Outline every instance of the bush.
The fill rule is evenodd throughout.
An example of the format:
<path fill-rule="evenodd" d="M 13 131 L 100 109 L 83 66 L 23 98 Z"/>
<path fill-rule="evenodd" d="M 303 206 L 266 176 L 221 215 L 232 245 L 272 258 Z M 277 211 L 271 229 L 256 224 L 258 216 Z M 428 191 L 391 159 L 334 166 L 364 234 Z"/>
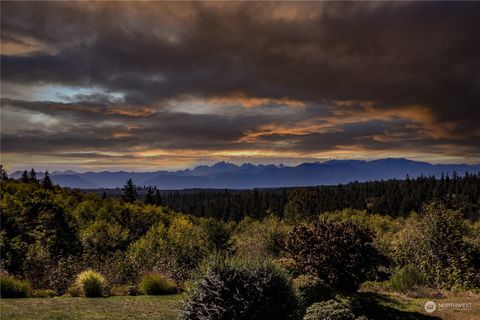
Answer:
<path fill-rule="evenodd" d="M 0 275 L 0 298 L 25 298 L 29 295 L 30 291 L 30 285 L 28 282 L 16 279 L 14 277 L 6 275 Z"/>
<path fill-rule="evenodd" d="M 356 291 L 360 284 L 366 280 L 373 279 L 379 274 L 379 268 L 387 263 L 386 259 L 373 244 L 373 235 L 370 230 L 358 224 L 351 222 L 338 223 L 321 219 L 312 226 L 303 226 L 295 227 L 290 233 L 285 246 L 287 251 L 296 262 L 302 271 L 318 278 L 331 287 L 343 291 Z"/>
<path fill-rule="evenodd" d="M 75 279 L 75 275 L 79 273 L 83 268 L 81 263 L 78 258 L 71 256 L 66 258 L 62 257 L 57 261 L 55 266 L 49 275 L 48 287 L 56 291 L 56 295 L 62 295 L 68 291 L 70 285 Z"/>
<path fill-rule="evenodd" d="M 458 287 L 475 288 L 480 286 L 480 249 L 471 243 L 465 241 L 469 231 L 459 211 L 448 209 L 443 204 L 434 202 L 424 207 L 422 219 L 408 226 L 401 232 L 399 244 L 396 250 L 395 259 L 400 265 L 409 263 L 416 266 L 425 275 L 425 284 L 431 287 L 442 289 L 454 289 Z"/>
<path fill-rule="evenodd" d="M 182 315 L 184 319 L 227 319 L 236 320 L 243 319 L 247 320 L 274 319 L 294 319 L 296 315 L 296 300 L 289 279 L 282 271 L 271 264 L 248 264 L 229 261 L 227 262 L 217 261 L 209 267 L 203 276 L 189 293 Z"/>
<path fill-rule="evenodd" d="M 315 303 L 308 307 L 305 315 L 303 320 L 354 320 L 355 316 L 349 308 L 345 305 L 337 301 L 332 299 L 327 301 Z"/>
<path fill-rule="evenodd" d="M 82 291 L 80 287 L 75 284 L 74 284 L 67 288 L 67 293 L 72 297 L 78 297 L 82 296 Z"/>
<path fill-rule="evenodd" d="M 305 308 L 313 303 L 325 300 L 331 299 L 334 295 L 333 290 L 329 287 L 321 280 L 313 276 L 307 275 L 301 275 L 293 280 L 293 284 L 300 304 Z"/>
<path fill-rule="evenodd" d="M 78 288 L 83 296 L 88 297 L 101 297 L 107 294 L 106 290 L 107 286 L 107 282 L 105 278 L 99 273 L 90 269 L 80 273 L 77 277 L 74 286 Z"/>
<path fill-rule="evenodd" d="M 268 216 L 261 220 L 256 220 L 249 218 L 244 219 L 240 222 L 235 230 L 234 238 L 235 248 L 235 255 L 241 258 L 252 260 L 259 259 L 273 259 L 281 257 L 283 252 L 283 244 L 290 228 L 276 216 Z"/>
<path fill-rule="evenodd" d="M 141 280 L 139 285 L 140 289 L 144 294 L 151 295 L 157 295 L 172 294 L 176 292 L 176 283 L 172 280 L 160 274 L 156 273 L 150 273 L 144 275 Z"/>
<path fill-rule="evenodd" d="M 137 296 L 139 294 L 138 287 L 135 285 L 131 285 L 127 286 L 127 294 L 130 296 Z"/>
<path fill-rule="evenodd" d="M 52 298 L 55 296 L 55 292 L 54 290 L 44 289 L 38 289 L 33 291 L 31 296 L 34 298 Z"/>
<path fill-rule="evenodd" d="M 190 278 L 197 269 L 208 252 L 205 234 L 201 228 L 193 223 L 190 219 L 180 216 L 174 216 L 168 225 L 161 223 L 154 226 L 142 237 L 136 241 L 131 243 L 127 252 L 127 257 L 131 263 L 133 268 L 139 273 L 152 270 L 162 273 L 178 282 L 182 282 Z"/>
<path fill-rule="evenodd" d="M 407 291 L 419 286 L 423 285 L 425 280 L 423 273 L 419 272 L 415 266 L 411 264 L 408 264 L 401 268 L 396 271 L 392 276 L 390 280 L 390 285 L 393 290 L 403 292 Z"/>

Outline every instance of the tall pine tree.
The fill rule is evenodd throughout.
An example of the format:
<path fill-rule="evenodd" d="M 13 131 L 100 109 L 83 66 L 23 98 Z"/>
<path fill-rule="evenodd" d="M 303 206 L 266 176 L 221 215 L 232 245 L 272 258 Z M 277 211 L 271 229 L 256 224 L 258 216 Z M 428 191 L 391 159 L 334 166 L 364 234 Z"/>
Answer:
<path fill-rule="evenodd" d="M 29 177 L 29 181 L 32 182 L 37 182 L 37 178 L 35 170 L 33 168 L 30 170 Z"/>
<path fill-rule="evenodd" d="M 44 177 L 41 182 L 41 186 L 45 189 L 53 189 L 53 184 L 49 176 L 49 173 L 46 169 Z"/>
<path fill-rule="evenodd" d="M 31 181 L 30 180 L 27 170 L 23 170 L 25 171 L 23 172 L 21 178 L 21 182 L 27 183 Z"/>
<path fill-rule="evenodd" d="M 123 195 L 122 197 L 125 202 L 129 202 L 130 203 L 135 202 L 138 198 L 137 188 L 136 187 L 132 179 L 128 179 L 123 189 Z"/>
<path fill-rule="evenodd" d="M 147 189 L 147 194 L 146 192 L 145 198 L 144 200 L 145 204 L 155 204 L 154 192 L 152 187 L 150 185 Z"/>

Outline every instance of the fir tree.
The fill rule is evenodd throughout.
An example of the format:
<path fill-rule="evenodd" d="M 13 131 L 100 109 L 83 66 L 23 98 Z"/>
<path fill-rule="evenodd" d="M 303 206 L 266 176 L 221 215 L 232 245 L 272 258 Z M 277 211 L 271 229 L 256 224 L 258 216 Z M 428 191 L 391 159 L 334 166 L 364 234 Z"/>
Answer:
<path fill-rule="evenodd" d="M 29 177 L 29 182 L 37 182 L 37 178 L 35 170 L 33 168 L 30 170 Z"/>
<path fill-rule="evenodd" d="M 41 182 L 41 186 L 45 189 L 53 189 L 53 184 L 49 176 L 49 173 L 46 169 L 44 177 Z"/>
<path fill-rule="evenodd" d="M 145 204 L 155 204 L 154 192 L 152 187 L 150 185 L 147 189 L 147 194 L 146 192 L 145 198 L 144 200 Z"/>
<path fill-rule="evenodd" d="M 128 179 L 123 189 L 123 195 L 122 197 L 125 202 L 129 202 L 130 203 L 135 202 L 138 198 L 137 188 L 136 187 L 132 179 Z"/>
<path fill-rule="evenodd" d="M 30 180 L 27 170 L 23 170 L 25 171 L 23 172 L 21 178 L 21 182 L 27 183 L 31 181 Z"/>

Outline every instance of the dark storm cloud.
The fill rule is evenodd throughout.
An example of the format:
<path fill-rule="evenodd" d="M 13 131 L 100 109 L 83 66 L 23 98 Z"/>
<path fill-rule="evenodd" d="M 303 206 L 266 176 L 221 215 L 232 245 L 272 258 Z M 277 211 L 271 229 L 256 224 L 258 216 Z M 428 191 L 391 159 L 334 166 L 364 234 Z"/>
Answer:
<path fill-rule="evenodd" d="M 210 114 L 193 114 L 165 111 L 160 108 L 154 112 L 143 116 L 119 113 L 122 106 L 116 105 L 107 105 L 85 102 L 68 103 L 48 102 L 33 102 L 2 99 L 2 107 L 31 112 L 39 112 L 46 115 L 55 116 L 63 121 L 55 127 L 55 132 L 26 129 L 17 131 L 15 135 L 2 135 L 2 151 L 9 152 L 67 150 L 89 150 L 93 148 L 106 151 L 120 151 L 139 146 L 147 146 L 151 148 L 221 150 L 248 147 L 245 143 L 235 143 L 248 130 L 258 129 L 262 126 L 280 120 L 278 116 L 266 114 L 260 114 L 255 110 L 234 116 Z M 285 116 L 282 122 L 288 121 Z"/>
<path fill-rule="evenodd" d="M 190 97 L 207 100 L 214 97 L 228 97 L 240 93 L 247 98 L 291 99 L 308 104 L 295 116 L 275 115 L 275 107 L 267 117 L 245 111 L 245 115 L 197 115 L 154 108 L 148 116 L 137 116 L 137 128 L 128 130 L 129 136 L 110 140 L 96 139 L 98 126 L 90 124 L 92 134 L 67 141 L 50 133 L 31 137 L 24 147 L 41 148 L 53 143 L 73 150 L 79 145 L 100 148 L 126 148 L 148 143 L 151 147 L 219 150 L 252 146 L 240 140 L 251 131 L 260 131 L 267 125 L 303 126 L 303 122 L 315 117 L 318 124 L 323 117 L 330 118 L 332 131 L 297 134 L 270 134 L 254 140 L 257 147 L 278 149 L 277 143 L 301 152 L 326 150 L 348 145 L 366 149 L 405 148 L 422 151 L 453 145 L 467 148 L 469 155 L 479 156 L 480 122 L 480 4 L 475 2 L 398 2 L 390 3 L 376 2 L 216 3 L 167 3 L 163 2 L 141 3 L 114 2 L 76 3 L 48 3 L 2 2 L 2 39 L 36 44 L 39 49 L 24 55 L 4 54 L 1 60 L 3 82 L 25 84 L 52 84 L 97 87 L 109 92 L 121 92 L 125 97 L 123 104 L 111 101 L 105 96 L 75 98 L 84 100 L 80 107 L 74 103 L 50 105 L 47 101 L 34 105 L 17 101 L 15 108 L 38 110 L 53 116 L 74 117 L 97 123 L 111 119 L 134 123 L 129 112 L 115 113 L 118 108 L 136 110 Z M 325 111 L 325 106 L 334 106 L 343 101 L 358 101 L 348 107 L 336 106 L 364 116 L 366 103 L 370 106 L 369 113 L 408 110 L 413 107 L 423 107 L 422 118 L 413 113 L 406 120 L 360 120 L 357 125 L 335 124 L 332 118 L 333 110 Z M 5 136 L 3 145 L 12 152 L 20 151 L 22 144 L 12 145 L 20 137 Z M 111 128 L 105 135 L 110 137 L 115 129 Z"/>

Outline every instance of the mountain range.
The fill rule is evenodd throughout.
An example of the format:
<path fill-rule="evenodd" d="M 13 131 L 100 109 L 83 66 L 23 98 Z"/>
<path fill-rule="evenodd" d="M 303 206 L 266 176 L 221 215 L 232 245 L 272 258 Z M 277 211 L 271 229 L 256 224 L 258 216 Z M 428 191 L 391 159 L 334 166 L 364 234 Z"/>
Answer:
<path fill-rule="evenodd" d="M 386 179 L 405 179 L 407 175 L 411 177 L 434 175 L 439 177 L 443 174 L 453 175 L 455 171 L 459 176 L 467 173 L 480 173 L 480 164 L 475 165 L 457 164 L 434 164 L 399 158 L 386 158 L 371 161 L 355 160 L 332 160 L 324 162 L 304 163 L 292 167 L 280 165 L 256 165 L 249 163 L 239 165 L 223 162 L 219 162 L 211 166 L 202 165 L 194 168 L 176 171 L 132 172 L 119 171 L 115 172 L 104 171 L 100 172 L 93 172 L 57 171 L 50 173 L 51 178 L 54 183 L 64 187 L 85 189 L 108 188 L 122 188 L 127 179 L 133 179 L 135 184 L 143 186 L 155 186 L 159 189 L 218 188 L 238 189 L 328 185 L 342 184 L 356 181 L 360 182 L 364 181 Z M 13 178 L 19 178 L 23 171 L 15 171 L 9 176 Z M 38 173 L 37 177 L 42 178 L 44 173 Z"/>

